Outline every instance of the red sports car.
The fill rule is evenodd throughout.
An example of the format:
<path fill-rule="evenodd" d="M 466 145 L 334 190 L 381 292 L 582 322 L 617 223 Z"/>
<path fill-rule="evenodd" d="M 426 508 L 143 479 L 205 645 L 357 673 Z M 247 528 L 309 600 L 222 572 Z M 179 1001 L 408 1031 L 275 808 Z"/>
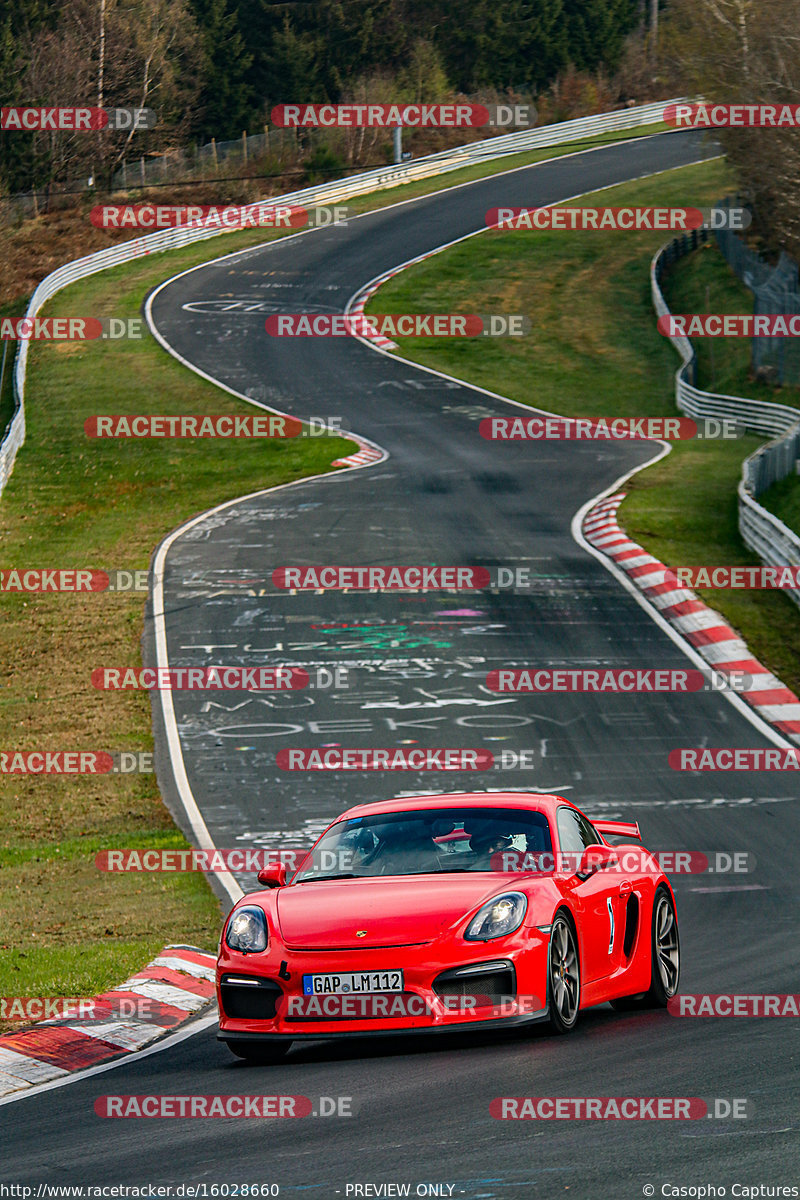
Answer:
<path fill-rule="evenodd" d="M 295 1040 L 504 1027 L 544 1021 L 558 1034 L 574 1029 L 580 1009 L 610 1001 L 615 1007 L 664 1006 L 679 986 L 680 949 L 673 892 L 656 859 L 639 844 L 639 825 L 609 821 L 590 822 L 576 806 L 556 795 L 494 792 L 420 796 L 375 802 L 349 809 L 328 827 L 289 881 L 285 865 L 271 866 L 257 876 L 265 890 L 247 894 L 234 906 L 223 927 L 217 969 L 219 1036 L 239 1058 L 277 1062 Z"/>

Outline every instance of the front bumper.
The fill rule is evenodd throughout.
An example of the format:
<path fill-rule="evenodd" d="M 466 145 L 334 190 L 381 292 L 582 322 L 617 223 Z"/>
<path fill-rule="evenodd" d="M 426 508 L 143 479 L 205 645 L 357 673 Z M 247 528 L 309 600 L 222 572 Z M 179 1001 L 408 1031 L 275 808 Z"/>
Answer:
<path fill-rule="evenodd" d="M 217 994 L 220 1016 L 218 1039 L 225 1041 L 292 1041 L 513 1028 L 547 1019 L 545 994 L 547 935 L 532 929 L 503 940 L 503 949 L 490 956 L 493 943 L 453 945 L 432 964 L 427 954 L 433 947 L 411 946 L 378 949 L 291 953 L 285 949 L 245 956 L 227 949 L 220 957 L 217 973 Z M 302 995 L 303 974 L 390 970 L 403 970 L 403 992 L 311 997 Z"/>

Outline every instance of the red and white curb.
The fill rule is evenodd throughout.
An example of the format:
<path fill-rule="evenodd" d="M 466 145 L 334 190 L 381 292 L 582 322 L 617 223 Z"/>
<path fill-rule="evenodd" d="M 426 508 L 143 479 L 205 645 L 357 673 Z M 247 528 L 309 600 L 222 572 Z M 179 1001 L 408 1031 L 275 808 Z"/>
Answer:
<path fill-rule="evenodd" d="M 713 669 L 741 671 L 750 677 L 750 687 L 739 694 L 760 716 L 793 741 L 800 743 L 800 702 L 793 692 L 753 657 L 746 644 L 718 613 L 702 602 L 692 590 L 664 581 L 668 568 L 627 536 L 617 521 L 617 511 L 626 493 L 620 491 L 595 505 L 585 514 L 582 532 L 589 543 L 608 557 L 625 573 L 646 598 Z"/>
<path fill-rule="evenodd" d="M 363 318 L 366 305 L 372 297 L 387 281 L 411 267 L 449 247 L 442 246 L 421 255 L 397 266 L 372 279 L 357 292 L 348 304 L 346 310 L 347 315 L 354 315 L 359 318 Z M 356 334 L 373 345 L 386 350 L 396 350 L 400 347 L 389 338 L 371 332 L 365 321 L 363 329 L 356 329 Z"/>
<path fill-rule="evenodd" d="M 348 434 L 349 439 L 357 441 L 361 448 L 357 452 L 350 455 L 333 461 L 331 466 L 356 467 L 381 461 L 387 457 L 387 453 L 371 443 L 366 442 L 354 435 Z"/>
<path fill-rule="evenodd" d="M 91 1019 L 60 1019 L 43 1021 L 21 1031 L 0 1036 L 0 1097 L 27 1087 L 61 1078 L 80 1070 L 140 1049 L 183 1022 L 214 1000 L 215 956 L 193 947 L 171 944 L 140 972 L 94 1000 L 94 1014 Z M 155 1020 L 123 1019 L 116 1015 L 121 998 L 136 1002 L 148 999 L 147 1012 Z"/>
<path fill-rule="evenodd" d="M 398 350 L 398 346 L 395 342 L 384 336 L 372 332 L 368 323 L 364 317 L 364 308 L 371 297 L 381 284 L 398 271 L 392 271 L 368 286 L 365 290 L 358 294 L 348 310 L 348 315 L 356 318 L 352 326 L 354 333 L 375 345 L 387 350 Z"/>

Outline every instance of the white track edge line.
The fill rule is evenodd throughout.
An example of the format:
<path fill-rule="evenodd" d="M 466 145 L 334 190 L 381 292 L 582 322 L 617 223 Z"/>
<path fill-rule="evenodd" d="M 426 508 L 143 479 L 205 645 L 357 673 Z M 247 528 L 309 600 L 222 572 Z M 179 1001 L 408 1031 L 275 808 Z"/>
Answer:
<path fill-rule="evenodd" d="M 498 227 L 494 226 L 486 226 L 448 242 L 444 243 L 393 268 L 388 269 L 361 286 L 348 300 L 345 307 L 345 315 L 349 314 L 352 306 L 361 298 L 363 293 L 374 287 L 375 293 L 383 283 L 406 269 L 476 236 L 489 232 Z M 454 379 L 463 386 L 467 386 L 498 399 L 517 405 L 534 412 L 544 413 L 548 415 L 559 415 L 516 401 L 467 382 L 425 366 L 396 353 L 383 348 L 370 339 L 356 334 L 357 339 L 374 350 L 395 360 L 405 362 L 422 370 L 450 379 Z M 666 168 L 656 172 L 642 174 L 599 188 L 560 198 L 545 205 L 536 206 L 547 209 L 587 196 L 596 195 L 614 188 L 660 175 L 713 161 L 724 156 L 714 155 L 675 167 Z M 573 155 L 560 156 L 567 159 Z M 531 164 L 535 167 L 543 164 Z"/>
<path fill-rule="evenodd" d="M 355 214 L 351 217 L 346 218 L 347 223 L 390 211 L 398 207 L 415 204 L 444 194 L 480 184 L 487 180 L 500 178 L 536 167 L 567 160 L 571 158 L 594 153 L 600 150 L 624 146 L 657 138 L 667 137 L 677 132 L 687 131 L 666 130 L 659 133 L 649 134 L 642 137 L 632 137 L 600 144 L 564 154 L 557 154 L 539 161 L 509 168 L 474 179 L 448 185 L 416 197 L 407 197 L 384 206 Z M 164 281 L 149 295 L 145 303 L 146 315 L 149 310 L 151 300 L 166 286 L 195 271 L 211 265 L 225 262 L 231 259 L 257 253 L 276 245 L 283 245 L 292 240 L 319 231 L 315 229 L 306 229 L 287 236 L 260 243 L 256 245 L 233 251 L 187 268 Z M 192 369 L 205 378 L 234 395 L 254 404 L 259 403 L 234 391 L 208 375 L 186 363 Z M 183 362 L 167 343 L 156 331 L 148 317 L 148 325 L 152 333 L 167 351 Z M 694 165 L 725 156 L 716 155 L 709 158 L 701 159 L 687 165 Z M 271 410 L 265 405 L 259 405 L 282 416 L 279 410 Z M 377 189 L 372 193 L 365 193 L 364 195 L 375 194 L 379 191 L 392 189 Z M 646 174 L 637 178 L 648 178 Z M 533 153 L 530 151 L 523 151 L 519 153 Z M 668 170 L 682 168 L 668 168 Z"/>
<path fill-rule="evenodd" d="M 70 1074 L 64 1077 L 26 1088 L 0 1098 L 0 1107 L 21 1100 L 80 1081 L 141 1059 L 171 1047 L 217 1023 L 217 1013 L 193 1020 L 186 1028 L 176 1032 L 148 1047 L 122 1055 L 110 1062 L 98 1064 Z"/>

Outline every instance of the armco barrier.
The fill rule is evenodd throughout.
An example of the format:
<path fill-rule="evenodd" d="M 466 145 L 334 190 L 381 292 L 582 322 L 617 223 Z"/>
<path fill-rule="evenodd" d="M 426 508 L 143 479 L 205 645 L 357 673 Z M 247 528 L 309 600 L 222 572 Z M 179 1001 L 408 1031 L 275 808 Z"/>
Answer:
<path fill-rule="evenodd" d="M 333 204 L 368 193 L 447 173 L 472 164 L 620 130 L 632 129 L 660 122 L 666 105 L 680 102 L 680 98 L 560 123 L 554 125 L 486 139 L 406 163 L 373 170 L 330 183 L 269 199 L 271 203 L 295 204 L 305 206 Z M 148 254 L 156 253 L 225 234 L 230 230 L 183 227 L 164 230 L 130 240 L 62 266 L 42 280 L 33 293 L 26 314 L 28 318 L 34 318 L 46 301 L 66 286 L 84 277 Z M 4 489 L 25 436 L 24 396 L 28 343 L 22 341 L 17 354 L 14 375 L 15 411 L 0 445 L 0 495 Z"/>
<path fill-rule="evenodd" d="M 245 162 L 255 155 L 270 151 L 270 139 L 277 135 L 280 143 L 285 138 L 293 142 L 297 131 L 288 127 L 273 127 L 261 134 L 249 135 L 243 133 L 241 137 L 228 141 L 214 141 L 198 148 L 196 152 L 198 161 L 213 158 L 215 162 L 227 160 L 231 156 L 240 158 Z M 179 151 L 175 155 L 167 154 L 147 161 L 142 158 L 123 164 L 115 174 L 113 184 L 115 190 L 144 187 L 151 183 L 161 182 L 186 183 L 186 179 L 170 178 L 170 164 L 174 160 L 179 169 L 188 167 L 188 161 Z M 549 144 L 540 140 L 544 130 L 536 130 L 536 145 Z M 490 136 L 477 144 L 482 145 L 494 139 Z M 546 127 L 549 134 L 556 127 L 552 125 Z M 574 123 L 579 126 L 583 118 L 577 118 Z M 501 140 L 505 135 L 497 135 L 496 140 Z M 449 155 L 452 151 L 445 151 L 442 155 Z M 654 107 L 661 110 L 660 103 Z"/>
<path fill-rule="evenodd" d="M 693 419 L 716 418 L 732 419 L 741 430 L 769 436 L 773 439 L 744 460 L 738 490 L 738 520 L 740 533 L 746 545 L 769 566 L 800 565 L 800 538 L 773 514 L 758 503 L 757 498 L 773 483 L 793 473 L 800 449 L 800 410 L 790 406 L 705 392 L 693 385 L 696 374 L 696 356 L 690 340 L 684 336 L 669 337 L 683 360 L 676 373 L 676 404 L 680 410 Z M 651 292 L 653 305 L 659 317 L 671 313 L 659 286 L 664 266 L 688 253 L 707 238 L 707 230 L 700 230 L 671 242 L 656 253 L 651 263 Z M 800 589 L 786 589 L 793 600 L 800 606 Z"/>

